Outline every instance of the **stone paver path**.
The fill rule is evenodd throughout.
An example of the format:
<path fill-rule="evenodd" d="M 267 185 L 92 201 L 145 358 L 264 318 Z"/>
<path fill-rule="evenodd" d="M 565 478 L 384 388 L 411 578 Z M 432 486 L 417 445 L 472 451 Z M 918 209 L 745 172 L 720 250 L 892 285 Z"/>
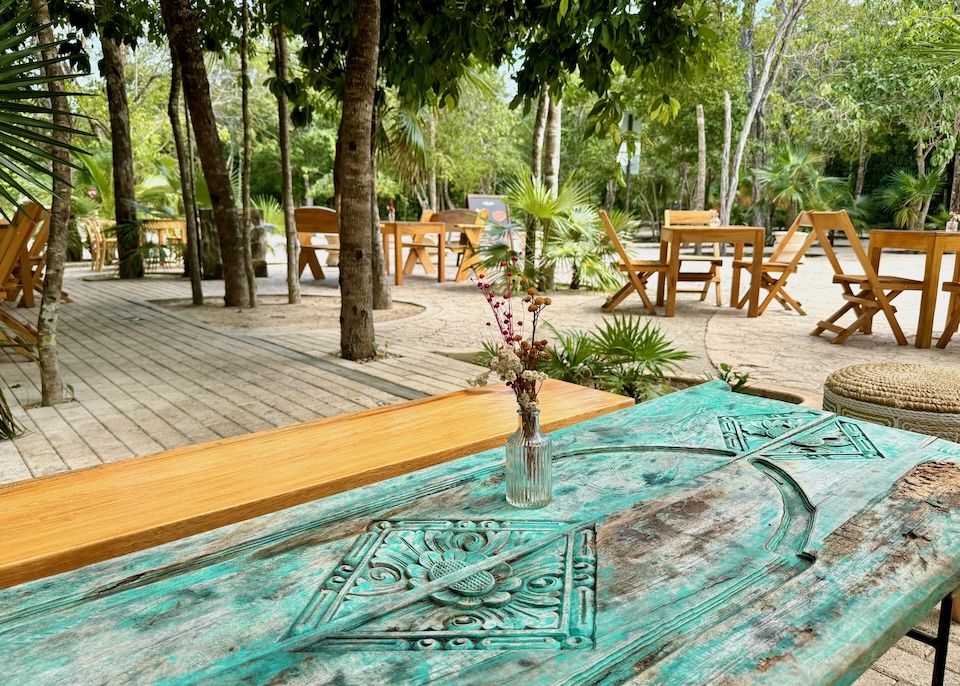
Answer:
<path fill-rule="evenodd" d="M 338 358 L 339 332 L 331 329 L 246 333 L 223 330 L 155 305 L 150 301 L 189 297 L 189 281 L 165 276 L 129 282 L 84 279 L 93 276 L 84 265 L 68 268 L 65 287 L 75 302 L 63 305 L 59 342 L 65 380 L 72 388 L 74 401 L 51 408 L 41 408 L 37 365 L 9 352 L 0 353 L 0 378 L 13 389 L 14 413 L 28 431 L 13 441 L 0 441 L 0 484 L 30 478 L 463 388 L 480 369 L 447 355 L 478 350 L 489 335 L 488 314 L 475 286 L 469 282 L 440 284 L 421 273 L 405 278 L 405 286 L 393 290 L 394 299 L 424 306 L 423 314 L 376 325 L 378 343 L 387 354 L 383 359 L 361 364 Z M 808 317 L 785 312 L 775 304 L 759 319 L 747 319 L 743 312 L 697 301 L 694 295 L 680 295 L 676 318 L 653 318 L 677 347 L 695 355 L 682 364 L 683 371 L 698 375 L 714 373 L 721 362 L 750 374 L 752 380 L 818 392 L 830 371 L 851 364 L 882 360 L 910 361 L 960 368 L 960 336 L 945 350 L 897 347 L 888 326 L 878 317 L 873 336 L 856 335 L 841 347 L 808 335 L 816 323 L 842 303 L 826 258 L 809 255 L 787 289 L 804 304 Z M 904 638 L 858 681 L 857 686 L 924 686 L 929 680 L 933 649 Z M 543 318 L 558 330 L 591 329 L 611 316 L 599 311 L 605 295 L 591 292 L 558 291 Z M 923 277 L 923 255 L 895 254 L 884 257 L 884 272 Z M 908 336 L 915 335 L 919 297 L 908 292 L 896 300 L 899 320 Z M 304 281 L 304 293 L 337 296 L 336 269 L 330 268 L 326 282 Z M 281 265 L 271 265 L 272 277 L 258 281 L 261 293 L 286 293 Z M 947 683 L 960 686 L 960 629 L 949 659 Z M 620 314 L 647 317 L 635 295 L 616 310 Z M 939 298 L 935 339 L 946 320 L 946 298 Z M 204 282 L 207 297 L 222 297 L 222 282 Z M 647 245 L 634 250 L 637 258 L 655 258 L 657 249 Z M 724 301 L 729 301 L 729 257 L 724 272 Z M 20 310 L 18 315 L 35 322 L 37 312 Z M 942 274 L 952 274 L 952 257 L 947 257 Z M 932 629 L 934 612 L 924 622 Z"/>

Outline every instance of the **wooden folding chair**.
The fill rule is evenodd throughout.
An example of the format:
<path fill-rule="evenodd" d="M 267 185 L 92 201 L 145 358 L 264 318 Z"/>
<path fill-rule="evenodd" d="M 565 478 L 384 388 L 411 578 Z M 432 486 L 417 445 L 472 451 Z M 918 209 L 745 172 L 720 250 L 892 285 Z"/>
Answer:
<path fill-rule="evenodd" d="M 805 315 L 800 303 L 786 292 L 785 287 L 788 277 L 797 271 L 797 267 L 809 248 L 816 239 L 816 234 L 811 231 L 807 236 L 802 246 L 789 261 L 782 261 L 782 255 L 787 250 L 790 240 L 800 227 L 812 227 L 807 212 L 802 212 L 793 223 L 769 259 L 762 262 L 759 275 L 752 274 L 753 260 L 744 259 L 734 260 L 733 265 L 734 272 L 737 276 L 741 270 L 746 269 L 751 275 L 751 279 L 759 278 L 761 287 L 769 292 L 758 308 L 758 317 L 773 300 L 777 300 L 786 311 L 792 309 L 801 315 Z M 741 299 L 739 293 L 734 294 L 735 307 L 742 309 L 749 299 L 749 290 Z M 738 275 L 734 282 L 739 283 Z"/>
<path fill-rule="evenodd" d="M 302 276 L 303 272 L 308 266 L 315 280 L 323 280 L 325 276 L 317 256 L 317 251 L 340 252 L 339 242 L 335 246 L 329 242 L 324 245 L 314 245 L 313 239 L 316 234 L 323 234 L 326 241 L 328 236 L 339 235 L 339 223 L 336 211 L 328 208 L 320 207 L 303 207 L 295 209 L 295 220 L 300 248 L 298 278 Z"/>
<path fill-rule="evenodd" d="M 0 283 L 7 284 L 11 279 L 15 269 L 20 265 L 24 255 L 29 255 L 28 244 L 38 225 L 47 220 L 48 212 L 37 203 L 29 203 L 24 209 L 18 210 L 9 226 L 0 233 Z M 31 349 L 37 343 L 37 333 L 35 328 L 22 322 L 0 306 L 0 343 L 11 345 L 21 354 L 31 359 L 35 357 Z"/>
<path fill-rule="evenodd" d="M 703 281 L 703 289 L 677 289 L 677 293 L 684 292 L 701 293 L 701 302 L 706 299 L 711 284 L 715 286 L 717 307 L 722 306 L 721 282 L 720 269 L 722 265 L 721 247 L 719 243 L 713 243 L 712 255 L 683 255 L 680 259 L 680 282 L 696 282 Z M 694 211 L 664 210 L 664 226 L 709 226 L 709 222 L 716 216 L 712 211 Z M 684 262 L 701 263 L 708 265 L 707 271 L 684 271 L 683 266 Z"/>
<path fill-rule="evenodd" d="M 6 292 L 6 301 L 13 302 L 19 298 L 18 307 L 32 308 L 36 304 L 34 292 L 42 295 L 44 274 L 47 260 L 47 245 L 49 237 L 50 223 L 50 217 L 47 213 L 45 218 L 41 221 L 29 247 L 24 246 L 13 272 L 4 285 Z M 72 301 L 66 292 L 61 291 L 61 300 L 68 303 Z"/>
<path fill-rule="evenodd" d="M 650 314 L 655 316 L 656 310 L 646 291 L 646 283 L 652 275 L 665 273 L 668 267 L 665 263 L 659 261 L 639 260 L 633 260 L 629 257 L 620 241 L 612 224 L 604 211 L 600 211 L 599 216 L 606 232 L 614 246 L 620 258 L 618 265 L 619 269 L 627 275 L 627 282 L 622 288 L 610 297 L 602 307 L 603 312 L 610 312 L 618 305 L 632 292 L 636 291 Z"/>
<path fill-rule="evenodd" d="M 833 281 L 842 287 L 845 304 L 825 321 L 821 321 L 810 334 L 817 336 L 827 330 L 837 335 L 830 343 L 840 344 L 858 330 L 866 334 L 872 333 L 872 321 L 877 312 L 883 312 L 899 345 L 906 345 L 907 341 L 895 316 L 896 310 L 890 302 L 905 290 L 922 290 L 923 281 L 901 277 L 877 275 L 846 212 L 807 212 L 813 230 L 834 270 L 835 274 Z M 844 272 L 827 234 L 830 231 L 841 231 L 849 241 L 863 274 L 850 274 Z M 835 323 L 849 311 L 855 315 L 855 321 L 846 328 Z"/>

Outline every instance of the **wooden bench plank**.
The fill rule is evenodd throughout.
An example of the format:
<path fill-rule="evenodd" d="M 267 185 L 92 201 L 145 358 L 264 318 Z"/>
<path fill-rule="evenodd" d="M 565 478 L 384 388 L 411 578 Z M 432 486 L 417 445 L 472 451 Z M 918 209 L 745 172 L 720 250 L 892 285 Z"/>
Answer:
<path fill-rule="evenodd" d="M 515 427 L 516 402 L 510 389 L 499 385 L 472 389 L 208 443 L 0 487 L 0 523 L 5 545 L 0 548 L 0 588 L 59 573 L 372 483 L 499 446 Z M 542 426 L 549 431 L 633 405 L 632 399 L 549 379 L 541 393 Z"/>

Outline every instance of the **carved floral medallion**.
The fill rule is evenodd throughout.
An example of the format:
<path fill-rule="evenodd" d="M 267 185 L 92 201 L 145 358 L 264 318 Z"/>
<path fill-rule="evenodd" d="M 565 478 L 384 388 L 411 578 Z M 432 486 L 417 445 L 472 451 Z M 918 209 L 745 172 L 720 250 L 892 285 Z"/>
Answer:
<path fill-rule="evenodd" d="M 595 597 L 596 556 L 594 527 L 573 528 L 564 522 L 524 521 L 429 520 L 425 521 L 375 521 L 326 577 L 287 635 L 317 634 L 316 650 L 347 649 L 403 650 L 410 649 L 509 649 L 515 648 L 574 649 L 592 647 L 595 629 Z"/>

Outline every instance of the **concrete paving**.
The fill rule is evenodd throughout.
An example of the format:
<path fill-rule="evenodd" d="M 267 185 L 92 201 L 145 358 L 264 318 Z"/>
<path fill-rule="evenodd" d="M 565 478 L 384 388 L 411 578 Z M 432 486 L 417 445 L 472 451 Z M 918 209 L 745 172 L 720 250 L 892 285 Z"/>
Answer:
<path fill-rule="evenodd" d="M 85 265 L 68 268 L 65 287 L 75 302 L 63 306 L 59 341 L 65 380 L 72 388 L 74 401 L 52 408 L 39 408 L 39 375 L 36 365 L 6 350 L 0 356 L 0 378 L 13 389 L 14 413 L 29 431 L 13 441 L 0 441 L 0 484 L 395 402 L 465 387 L 479 369 L 447 355 L 479 350 L 490 334 L 488 311 L 474 283 L 440 283 L 420 272 L 405 278 L 405 285 L 393 290 L 394 299 L 424 306 L 421 315 L 376 325 L 378 342 L 388 355 L 382 360 L 357 365 L 338 358 L 339 332 L 334 329 L 241 333 L 220 329 L 152 304 L 153 300 L 189 297 L 189 282 L 166 274 L 134 282 L 97 280 Z M 803 304 L 809 316 L 783 311 L 774 303 L 761 318 L 747 319 L 745 312 L 704 302 L 689 294 L 680 295 L 675 318 L 651 318 L 678 347 L 694 355 L 680 367 L 694 375 L 714 374 L 722 362 L 749 374 L 752 382 L 789 386 L 817 394 L 830 371 L 851 364 L 883 360 L 906 361 L 960 368 L 960 337 L 944 350 L 897 346 L 887 325 L 878 316 L 872 336 L 857 335 L 840 347 L 808 334 L 818 321 L 841 306 L 840 292 L 826 258 L 810 254 L 787 288 Z M 933 649 L 904 638 L 856 683 L 860 686 L 921 686 L 929 681 Z M 613 317 L 599 310 L 606 297 L 596 292 L 562 290 L 551 294 L 553 301 L 542 320 L 561 331 L 588 330 Z M 924 255 L 897 253 L 883 257 L 883 272 L 922 278 Z M 915 336 L 920 297 L 907 293 L 897 298 L 898 318 L 908 337 Z M 329 268 L 325 282 L 303 281 L 305 294 L 337 296 L 337 269 Z M 261 293 L 286 293 L 281 265 L 271 265 L 272 276 L 258 281 Z M 960 629 L 950 658 L 947 684 L 960 684 Z M 631 296 L 616 311 L 649 319 L 638 298 Z M 941 295 L 936 313 L 935 341 L 946 320 L 947 300 Z M 208 297 L 222 297 L 222 282 L 204 282 Z M 634 246 L 637 258 L 655 258 L 654 246 Z M 723 275 L 725 304 L 729 301 L 730 265 L 727 257 Z M 953 257 L 945 257 L 942 274 L 952 274 Z M 36 311 L 18 310 L 20 317 L 35 321 Z M 852 266 L 852 252 L 840 249 L 841 258 Z M 451 260 L 446 273 L 456 274 Z"/>

